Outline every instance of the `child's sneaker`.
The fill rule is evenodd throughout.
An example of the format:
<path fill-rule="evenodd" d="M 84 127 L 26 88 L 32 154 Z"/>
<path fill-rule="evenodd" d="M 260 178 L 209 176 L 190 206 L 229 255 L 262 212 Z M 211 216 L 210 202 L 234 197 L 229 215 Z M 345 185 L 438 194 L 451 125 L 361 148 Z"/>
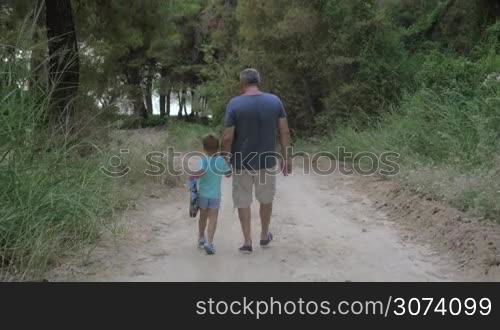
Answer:
<path fill-rule="evenodd" d="M 200 238 L 198 241 L 198 248 L 203 249 L 206 243 L 207 243 L 205 238 Z"/>
<path fill-rule="evenodd" d="M 209 243 L 206 243 L 204 246 L 204 248 L 207 254 L 210 255 L 214 255 L 216 251 L 214 245 Z"/>

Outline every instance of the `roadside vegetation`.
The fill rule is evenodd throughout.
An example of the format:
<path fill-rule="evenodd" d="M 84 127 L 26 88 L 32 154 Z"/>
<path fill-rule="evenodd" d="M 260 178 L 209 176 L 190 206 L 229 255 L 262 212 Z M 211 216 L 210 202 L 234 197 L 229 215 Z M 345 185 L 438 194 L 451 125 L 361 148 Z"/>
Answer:
<path fill-rule="evenodd" d="M 456 49 L 438 42 L 425 44 L 421 42 L 422 47 L 406 59 L 406 64 L 413 68 L 411 78 L 397 100 L 389 105 L 383 114 L 360 121 L 355 118 L 337 125 L 335 131 L 322 141 L 327 148 L 343 146 L 352 152 L 370 151 L 379 154 L 385 151 L 392 151 L 400 154 L 401 172 L 396 178 L 413 191 L 432 195 L 475 217 L 484 218 L 500 222 L 500 24 L 497 20 L 496 24 L 485 25 L 477 37 L 468 39 L 461 35 L 446 41 L 452 45 L 456 42 Z M 402 31 L 402 37 L 407 37 L 411 27 Z"/>
<path fill-rule="evenodd" d="M 178 178 L 145 176 L 145 155 L 151 151 L 166 152 L 169 145 L 182 151 L 200 148 L 197 139 L 208 131 L 219 131 L 227 101 L 238 93 L 238 72 L 247 67 L 256 67 L 264 77 L 263 89 L 280 95 L 285 103 L 296 142 L 332 152 L 341 146 L 354 153 L 394 151 L 400 153 L 401 172 L 396 178 L 415 191 L 431 195 L 477 217 L 500 222 L 500 1 L 488 0 L 264 0 L 80 1 L 7 0 L 0 3 L 0 270 L 0 278 L 37 279 L 64 254 L 92 243 L 106 230 L 114 230 L 116 215 L 143 192 L 145 184 L 159 184 L 169 187 L 181 184 Z M 115 169 L 131 168 L 131 172 L 119 181 L 103 174 L 101 167 L 107 164 Z M 114 155 L 123 158 L 119 164 L 109 164 Z"/>
<path fill-rule="evenodd" d="M 0 202 L 0 279 L 12 277 L 19 279 L 37 278 L 59 254 L 78 248 L 95 240 L 103 228 L 109 227 L 115 210 L 123 201 L 118 198 L 115 188 L 99 169 L 107 154 L 94 144 L 96 136 L 88 136 L 83 139 L 77 139 L 73 136 L 61 135 L 45 125 L 49 100 L 47 95 L 35 88 L 31 89 L 20 88 L 19 84 L 28 84 L 32 82 L 31 74 L 21 62 L 0 63 L 2 86 L 0 93 Z"/>
<path fill-rule="evenodd" d="M 92 125 L 92 134 L 82 131 L 63 135 L 45 124 L 50 96 L 37 89 L 19 88 L 19 81 L 28 84 L 32 82 L 31 74 L 22 61 L 18 63 L 0 64 L 0 71 L 6 82 L 0 91 L 2 121 L 0 127 L 0 202 L 0 280 L 18 279 L 37 279 L 62 256 L 82 250 L 88 250 L 104 232 L 114 232 L 119 224 L 118 220 L 121 212 L 130 207 L 131 203 L 142 196 L 149 185 L 163 185 L 174 187 L 182 185 L 181 178 L 171 177 L 167 173 L 157 176 L 147 176 L 144 171 L 152 169 L 146 160 L 146 155 L 151 152 L 166 152 L 169 145 L 180 151 L 192 150 L 199 147 L 197 142 L 201 136 L 211 130 L 209 126 L 172 120 L 172 129 L 167 131 L 165 126 L 135 130 L 119 129 L 120 121 L 110 120 L 100 111 L 96 111 L 94 122 L 85 124 Z M 104 167 L 116 174 L 129 167 L 131 171 L 122 177 L 106 176 L 100 168 Z M 166 166 L 173 166 L 168 157 L 161 160 Z M 110 162 L 115 155 L 122 159 L 116 164 Z M 120 154 L 121 150 L 127 150 L 127 154 Z"/>
<path fill-rule="evenodd" d="M 283 97 L 295 135 L 316 150 L 335 152 L 342 146 L 349 152 L 396 152 L 400 154 L 401 171 L 396 178 L 415 191 L 431 195 L 475 216 L 500 222 L 500 21 L 500 3 L 496 1 L 442 0 L 326 1 L 263 1 L 239 2 L 232 15 L 226 14 L 213 1 L 213 13 L 219 8 L 220 29 L 214 29 L 211 46 L 222 60 L 209 67 L 213 78 L 204 85 L 215 100 L 215 119 L 221 120 L 226 100 L 237 92 L 233 78 L 243 65 L 255 66 L 263 71 L 265 88 Z"/>

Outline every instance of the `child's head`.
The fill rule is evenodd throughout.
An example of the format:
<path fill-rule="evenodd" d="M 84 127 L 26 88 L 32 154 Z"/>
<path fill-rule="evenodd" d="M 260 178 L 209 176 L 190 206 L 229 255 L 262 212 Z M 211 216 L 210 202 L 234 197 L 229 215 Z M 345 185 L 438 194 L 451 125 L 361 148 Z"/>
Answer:
<path fill-rule="evenodd" d="M 204 151 L 210 156 L 211 156 L 219 152 L 220 143 L 218 138 L 213 134 L 208 134 L 203 137 L 202 142 Z"/>

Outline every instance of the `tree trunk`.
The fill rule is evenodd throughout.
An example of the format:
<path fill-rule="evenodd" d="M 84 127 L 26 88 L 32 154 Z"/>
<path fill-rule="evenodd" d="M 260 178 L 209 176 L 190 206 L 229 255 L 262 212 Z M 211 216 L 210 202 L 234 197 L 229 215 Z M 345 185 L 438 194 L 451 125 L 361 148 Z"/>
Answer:
<path fill-rule="evenodd" d="M 171 91 L 170 87 L 167 91 L 166 96 L 166 105 L 167 109 L 166 113 L 167 117 L 169 117 L 171 113 Z"/>
<path fill-rule="evenodd" d="M 485 17 L 488 22 L 489 23 L 493 23 L 499 16 L 500 18 L 500 0 L 481 0 L 480 4 L 480 8 L 483 12 L 483 17 Z"/>
<path fill-rule="evenodd" d="M 202 96 L 200 99 L 200 104 L 202 115 L 202 116 L 206 116 L 207 106 L 207 100 L 205 96 Z"/>
<path fill-rule="evenodd" d="M 312 116 L 313 116 L 316 114 L 316 110 L 314 104 L 314 99 L 312 95 L 310 86 L 306 78 L 302 78 L 302 80 L 303 92 L 304 92 L 308 109 Z"/>
<path fill-rule="evenodd" d="M 183 109 L 185 117 L 188 117 L 189 116 L 187 112 L 187 103 L 188 99 L 187 97 L 188 93 L 187 95 L 187 91 L 188 90 L 184 91 L 182 95 L 183 95 Z"/>
<path fill-rule="evenodd" d="M 45 58 L 46 52 L 45 54 L 44 50 L 40 48 L 42 47 L 34 46 L 32 50 L 30 61 L 30 70 L 32 74 L 32 79 L 29 83 L 29 89 L 35 89 L 40 86 L 43 86 L 45 91 L 46 83 L 47 83 L 46 74 Z M 33 37 L 33 43 L 36 45 L 39 44 L 39 37 L 36 31 Z"/>
<path fill-rule="evenodd" d="M 166 117 L 165 116 L 165 104 L 166 96 L 162 90 L 159 98 L 160 116 L 162 118 Z"/>
<path fill-rule="evenodd" d="M 184 98 L 183 102 L 183 106 L 184 114 L 187 118 L 188 117 L 187 108 L 187 98 Z"/>
<path fill-rule="evenodd" d="M 126 71 L 127 82 L 128 86 L 128 95 L 132 103 L 133 107 L 133 111 L 134 115 L 143 117 L 144 119 L 148 118 L 148 112 L 145 106 L 141 89 L 140 85 L 141 81 L 141 77 L 139 69 L 135 67 L 128 67 Z"/>
<path fill-rule="evenodd" d="M 441 11 L 436 16 L 434 21 L 432 21 L 430 25 L 423 31 L 422 36 L 423 34 L 426 38 L 430 38 L 443 18 L 449 10 L 455 4 L 456 0 L 447 0 L 447 1 L 442 7 Z"/>
<path fill-rule="evenodd" d="M 192 89 L 191 94 L 191 111 L 192 115 L 197 116 L 198 114 L 198 102 L 196 100 L 195 93 Z"/>
<path fill-rule="evenodd" d="M 171 90 L 170 83 L 168 77 L 168 73 L 169 73 L 168 69 L 164 68 L 163 67 L 160 71 L 161 78 L 160 81 L 160 88 L 159 86 L 160 94 L 160 114 L 163 119 L 165 115 L 170 116 L 170 96 Z M 165 108 L 167 109 L 166 114 L 165 112 Z"/>
<path fill-rule="evenodd" d="M 149 118 L 148 117 L 148 113 L 146 108 L 142 99 L 142 97 L 137 97 L 133 102 L 134 109 L 134 113 L 139 116 L 143 117 L 145 119 Z"/>
<path fill-rule="evenodd" d="M 74 100 L 77 96 L 79 84 L 79 61 L 77 40 L 71 4 L 71 0 L 54 0 L 50 1 L 45 1 L 47 33 L 49 54 L 50 61 L 49 66 L 49 84 L 52 94 L 50 107 L 51 111 L 50 115 L 51 119 L 60 124 L 68 124 L 74 110 Z"/>
<path fill-rule="evenodd" d="M 33 43 L 32 51 L 30 61 L 30 69 L 33 79 L 29 83 L 29 88 L 32 89 L 43 86 L 43 89 L 46 90 L 47 84 L 47 68 L 45 59 L 47 50 L 44 45 L 40 46 L 42 37 L 41 33 L 45 33 L 45 23 L 42 18 L 46 17 L 44 0 L 37 0 L 35 4 L 35 8 L 32 15 L 33 25 L 34 29 L 32 33 Z"/>
<path fill-rule="evenodd" d="M 178 91 L 178 104 L 179 106 L 178 117 L 181 118 L 183 117 L 183 102 L 182 91 Z"/>
<path fill-rule="evenodd" d="M 146 100 L 146 107 L 148 114 L 149 115 L 153 115 L 153 109 L 152 92 L 152 88 L 153 80 L 152 76 L 148 76 L 146 80 L 145 96 Z"/>

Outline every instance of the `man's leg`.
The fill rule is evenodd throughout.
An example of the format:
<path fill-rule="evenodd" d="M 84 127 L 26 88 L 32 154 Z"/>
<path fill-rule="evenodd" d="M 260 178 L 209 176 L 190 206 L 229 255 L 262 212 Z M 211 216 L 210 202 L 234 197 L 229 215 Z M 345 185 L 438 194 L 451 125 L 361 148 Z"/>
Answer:
<path fill-rule="evenodd" d="M 244 238 L 244 246 L 252 246 L 251 231 L 251 213 L 252 195 L 253 189 L 254 179 L 252 175 L 246 171 L 242 171 L 239 173 L 235 173 L 233 176 L 233 197 L 234 207 L 238 209 L 238 213 L 241 225 Z"/>
<path fill-rule="evenodd" d="M 260 215 L 262 228 L 261 233 L 261 240 L 267 240 L 268 238 L 272 212 L 273 207 L 273 203 L 269 203 L 271 204 L 260 204 Z"/>
<path fill-rule="evenodd" d="M 250 207 L 246 208 L 239 208 L 238 211 L 240 221 L 244 238 L 244 246 L 252 246 L 251 231 L 251 211 Z"/>
<path fill-rule="evenodd" d="M 266 170 L 261 170 L 258 177 L 256 181 L 256 197 L 260 204 L 260 215 L 262 228 L 261 233 L 261 240 L 268 240 L 269 236 L 269 229 L 271 221 L 272 212 L 273 208 L 273 202 L 276 190 L 276 175 L 272 173 L 268 173 Z"/>

